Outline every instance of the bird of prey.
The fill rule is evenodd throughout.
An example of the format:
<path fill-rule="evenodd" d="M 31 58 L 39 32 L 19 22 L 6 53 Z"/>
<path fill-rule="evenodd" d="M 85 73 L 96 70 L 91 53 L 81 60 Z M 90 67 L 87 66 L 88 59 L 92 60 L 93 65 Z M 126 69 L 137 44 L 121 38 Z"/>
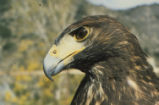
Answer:
<path fill-rule="evenodd" d="M 142 50 L 136 37 L 130 32 L 121 24 L 114 19 L 104 15 L 99 15 L 95 16 L 89 16 L 82 19 L 72 24 L 65 29 L 56 40 L 44 59 L 43 65 L 45 74 L 50 80 L 55 75 L 59 73 L 64 70 L 72 68 L 78 69 L 85 73 L 85 76 L 81 82 L 71 103 L 71 105 L 159 105 L 159 79 L 154 73 L 151 65 L 146 60 L 147 56 Z"/>

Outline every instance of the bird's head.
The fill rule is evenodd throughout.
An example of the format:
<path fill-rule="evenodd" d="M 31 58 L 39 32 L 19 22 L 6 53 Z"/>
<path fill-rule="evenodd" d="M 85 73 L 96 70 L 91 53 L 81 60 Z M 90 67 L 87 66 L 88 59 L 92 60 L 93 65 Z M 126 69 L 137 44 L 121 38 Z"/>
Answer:
<path fill-rule="evenodd" d="M 50 79 L 52 79 L 51 77 L 64 70 L 65 69 L 73 68 L 78 69 L 86 73 L 89 72 L 89 71 L 94 64 L 100 61 L 102 61 L 112 56 L 118 56 L 119 52 L 121 53 L 123 51 L 120 51 L 124 45 L 128 45 L 128 42 L 129 38 L 127 34 L 123 35 L 123 31 L 127 32 L 124 27 L 113 19 L 106 16 L 91 16 L 82 19 L 66 28 L 61 34 L 55 41 L 51 48 L 44 59 L 43 65 L 46 76 Z M 134 36 L 133 38 L 136 40 Z"/>

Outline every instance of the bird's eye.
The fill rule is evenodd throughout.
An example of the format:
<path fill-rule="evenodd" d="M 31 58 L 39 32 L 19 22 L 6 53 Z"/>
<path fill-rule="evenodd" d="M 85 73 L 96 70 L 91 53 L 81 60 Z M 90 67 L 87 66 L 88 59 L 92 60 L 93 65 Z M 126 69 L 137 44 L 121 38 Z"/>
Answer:
<path fill-rule="evenodd" d="M 86 39 L 88 37 L 89 33 L 89 29 L 86 27 L 81 27 L 79 28 L 73 32 L 71 33 L 76 41 L 82 41 Z"/>

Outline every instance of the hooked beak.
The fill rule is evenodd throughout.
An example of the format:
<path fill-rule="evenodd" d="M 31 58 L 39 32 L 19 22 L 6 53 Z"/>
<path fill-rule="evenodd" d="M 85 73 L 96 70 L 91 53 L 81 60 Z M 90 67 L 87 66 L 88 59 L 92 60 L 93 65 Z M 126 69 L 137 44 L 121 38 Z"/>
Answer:
<path fill-rule="evenodd" d="M 49 78 L 47 79 L 53 80 L 52 77 L 53 76 L 61 72 L 62 71 L 71 64 L 74 60 L 74 56 L 86 48 L 85 47 L 83 44 L 79 43 L 77 43 L 70 35 L 66 35 L 68 36 L 65 36 L 65 38 L 61 39 L 60 43 L 57 44 L 59 45 L 54 44 L 49 51 L 44 59 L 43 64 L 43 68 L 45 75 Z M 71 41 L 68 41 L 69 40 Z"/>
<path fill-rule="evenodd" d="M 58 73 L 62 71 L 65 66 L 63 62 L 64 61 L 59 58 L 52 56 L 49 54 L 48 53 L 44 59 L 43 66 L 43 68 L 44 72 L 47 77 L 51 80 L 53 80 L 52 77 L 52 76 L 57 74 Z"/>

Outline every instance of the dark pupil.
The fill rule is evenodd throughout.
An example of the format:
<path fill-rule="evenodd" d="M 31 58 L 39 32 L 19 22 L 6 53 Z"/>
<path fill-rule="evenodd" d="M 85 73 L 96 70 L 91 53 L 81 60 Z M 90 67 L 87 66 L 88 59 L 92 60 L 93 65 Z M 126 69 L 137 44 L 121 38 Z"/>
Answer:
<path fill-rule="evenodd" d="M 83 39 L 87 34 L 87 30 L 85 28 L 81 27 L 77 32 L 78 33 L 75 33 L 77 39 Z"/>

